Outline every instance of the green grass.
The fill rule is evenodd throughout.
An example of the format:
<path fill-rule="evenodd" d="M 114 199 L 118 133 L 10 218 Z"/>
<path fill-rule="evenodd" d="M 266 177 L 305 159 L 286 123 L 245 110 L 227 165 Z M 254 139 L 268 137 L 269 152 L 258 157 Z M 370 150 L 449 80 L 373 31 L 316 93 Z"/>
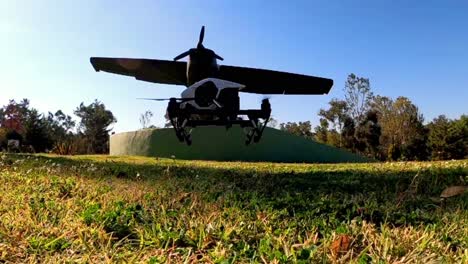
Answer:
<path fill-rule="evenodd" d="M 329 164 L 323 165 L 191 161 L 135 157 L 89 156 L 66 157 L 45 155 L 0 155 L 0 262 L 98 262 L 189 263 L 198 261 L 210 263 L 243 263 L 247 262 L 308 263 L 326 262 L 353 263 L 468 263 L 468 193 L 440 201 L 437 196 L 448 186 L 463 185 L 468 181 L 468 161 L 349 164 Z M 348 239 L 349 245 L 336 247 L 343 238 Z"/>

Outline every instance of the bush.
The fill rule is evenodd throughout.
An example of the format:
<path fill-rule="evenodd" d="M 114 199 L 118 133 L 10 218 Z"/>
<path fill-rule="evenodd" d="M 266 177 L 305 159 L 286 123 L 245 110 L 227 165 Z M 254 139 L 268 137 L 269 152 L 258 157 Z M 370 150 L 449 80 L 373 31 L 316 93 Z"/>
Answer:
<path fill-rule="evenodd" d="M 6 128 L 0 128 L 0 150 L 5 149 L 7 145 L 7 132 L 8 132 Z"/>
<path fill-rule="evenodd" d="M 60 141 L 54 144 L 54 146 L 52 150 L 53 153 L 61 155 L 68 155 L 85 154 L 86 152 L 86 140 L 80 137 L 72 137 L 72 138 Z"/>

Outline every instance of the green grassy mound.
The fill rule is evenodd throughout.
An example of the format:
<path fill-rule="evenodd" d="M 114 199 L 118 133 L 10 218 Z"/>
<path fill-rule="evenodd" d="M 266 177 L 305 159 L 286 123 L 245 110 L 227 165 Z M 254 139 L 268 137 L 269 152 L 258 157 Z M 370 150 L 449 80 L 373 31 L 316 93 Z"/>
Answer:
<path fill-rule="evenodd" d="M 222 127 L 201 127 L 193 130 L 193 144 L 189 146 L 179 142 L 176 137 L 173 129 L 149 129 L 112 135 L 110 139 L 110 155 L 131 155 L 164 157 L 169 158 L 174 155 L 177 159 L 197 160 L 242 161 L 298 162 L 320 163 L 363 162 L 370 160 L 358 155 L 323 144 L 271 128 L 266 128 L 262 139 L 259 143 L 246 146 L 244 142 L 245 136 L 242 130 L 238 127 L 234 127 L 228 130 Z"/>
<path fill-rule="evenodd" d="M 467 184 L 468 161 L 393 163 L 326 164 L 292 164 L 192 161 L 138 157 L 84 156 L 70 157 L 48 156 L 0 155 L 0 263 L 100 263 L 104 262 L 151 263 L 386 263 L 468 263 L 468 192 L 442 201 L 438 197 L 447 186 Z"/>

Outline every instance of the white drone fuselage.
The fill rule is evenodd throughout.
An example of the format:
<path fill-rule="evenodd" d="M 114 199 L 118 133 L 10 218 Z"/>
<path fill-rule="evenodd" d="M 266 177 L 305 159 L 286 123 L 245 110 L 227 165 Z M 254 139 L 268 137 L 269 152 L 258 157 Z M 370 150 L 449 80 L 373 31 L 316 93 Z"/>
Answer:
<path fill-rule="evenodd" d="M 223 90 L 228 89 L 236 89 L 239 91 L 243 89 L 245 85 L 225 80 L 214 78 L 207 78 L 193 84 L 186 89 L 181 93 L 181 98 L 195 98 L 197 99 L 181 103 L 180 107 L 185 108 L 189 104 L 197 109 L 211 109 L 211 110 L 224 107 L 220 101 L 219 98 Z M 216 92 L 211 95 L 212 98 L 207 98 L 208 102 L 205 102 L 205 104 L 200 103 L 200 101 L 196 98 L 203 95 L 200 90 L 206 88 L 206 84 L 210 82 L 216 87 Z"/>
<path fill-rule="evenodd" d="M 225 109 L 234 107 L 238 107 L 238 100 L 239 102 L 238 92 L 243 89 L 245 85 L 225 80 L 214 78 L 206 78 L 191 85 L 181 93 L 181 99 L 188 99 L 188 100 L 179 104 L 180 109 L 185 109 L 188 107 L 192 107 L 199 110 L 213 110 L 225 108 Z M 197 114 L 192 114 L 191 118 L 199 120 L 206 119 L 212 119 L 212 116 L 205 116 Z M 169 119 L 168 113 L 166 113 L 166 119 Z M 217 117 L 213 118 L 217 120 Z"/>
<path fill-rule="evenodd" d="M 240 101 L 239 92 L 247 86 L 233 82 L 215 78 L 206 78 L 191 85 L 181 93 L 181 98 L 171 98 L 168 104 L 166 116 L 170 123 L 175 128 L 177 138 L 182 142 L 185 141 L 189 146 L 192 142 L 191 137 L 191 130 L 199 126 L 225 126 L 227 130 L 234 125 L 239 125 L 246 134 L 246 144 L 259 141 L 271 115 L 271 106 L 268 99 L 263 99 L 259 109 L 240 109 Z"/>

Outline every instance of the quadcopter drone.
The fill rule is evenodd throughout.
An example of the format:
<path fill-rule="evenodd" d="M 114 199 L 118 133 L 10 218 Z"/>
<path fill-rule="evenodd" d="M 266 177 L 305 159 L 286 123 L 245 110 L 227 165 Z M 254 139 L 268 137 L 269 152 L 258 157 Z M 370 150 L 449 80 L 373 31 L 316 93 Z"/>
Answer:
<path fill-rule="evenodd" d="M 203 47 L 204 31 L 204 26 L 202 26 L 197 46 L 175 57 L 173 61 L 149 59 L 115 58 L 91 57 L 90 61 L 95 70 L 134 77 L 138 80 L 156 83 L 178 85 L 182 85 L 187 87 L 181 94 L 181 98 L 141 98 L 149 100 L 160 101 L 169 100 L 166 113 L 166 117 L 171 123 L 180 142 L 184 142 L 190 146 L 192 142 L 191 135 L 192 128 L 200 126 L 224 126 L 229 129 L 232 125 L 240 125 L 246 133 L 246 144 L 259 141 L 271 115 L 271 107 L 269 99 L 263 99 L 259 109 L 240 109 L 239 92 L 260 94 L 311 95 L 327 94 L 333 85 L 333 80 L 325 78 L 261 69 L 222 65 L 218 65 L 217 60 L 223 60 L 223 58 L 210 49 Z M 178 61 L 188 55 L 188 62 Z"/>

